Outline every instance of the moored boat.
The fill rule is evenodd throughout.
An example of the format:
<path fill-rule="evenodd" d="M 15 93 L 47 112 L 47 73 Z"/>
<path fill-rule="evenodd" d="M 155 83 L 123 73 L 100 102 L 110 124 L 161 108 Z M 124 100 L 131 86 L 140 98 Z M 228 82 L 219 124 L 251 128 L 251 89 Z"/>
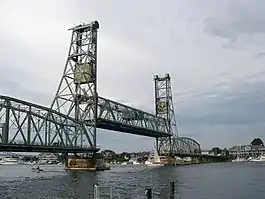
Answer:
<path fill-rule="evenodd" d="M 260 156 L 256 158 L 252 158 L 248 160 L 251 162 L 265 162 L 265 156 L 263 155 Z"/>
<path fill-rule="evenodd" d="M 11 157 L 3 157 L 1 161 L 0 162 L 1 165 L 16 165 L 20 162 L 18 160 Z"/>

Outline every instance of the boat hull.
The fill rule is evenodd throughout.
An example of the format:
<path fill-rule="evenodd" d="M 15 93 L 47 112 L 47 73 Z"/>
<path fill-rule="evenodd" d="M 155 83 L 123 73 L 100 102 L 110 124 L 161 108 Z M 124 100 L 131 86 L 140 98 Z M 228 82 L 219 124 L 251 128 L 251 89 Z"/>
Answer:
<path fill-rule="evenodd" d="M 265 162 L 265 160 L 263 159 L 259 160 L 261 159 L 253 159 L 248 161 L 253 162 Z"/>
<path fill-rule="evenodd" d="M 162 164 L 148 164 L 148 167 L 161 167 L 165 165 Z"/>
<path fill-rule="evenodd" d="M 0 165 L 18 165 L 18 162 L 0 162 Z"/>

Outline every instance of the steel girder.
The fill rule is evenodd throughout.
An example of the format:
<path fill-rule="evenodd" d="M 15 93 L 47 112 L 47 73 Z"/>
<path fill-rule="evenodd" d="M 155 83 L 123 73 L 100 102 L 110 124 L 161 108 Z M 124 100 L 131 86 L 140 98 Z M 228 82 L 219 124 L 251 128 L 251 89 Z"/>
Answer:
<path fill-rule="evenodd" d="M 200 144 L 196 141 L 190 138 L 186 137 L 173 137 L 172 140 L 172 153 L 175 154 L 201 154 L 201 151 Z"/>
<path fill-rule="evenodd" d="M 156 75 L 154 79 L 155 83 L 155 107 L 156 115 L 158 116 L 166 119 L 168 123 L 169 128 L 169 132 L 172 136 L 174 135 L 178 137 L 178 132 L 175 115 L 174 111 L 174 107 L 172 95 L 171 84 L 171 78 L 168 73 L 163 77 L 159 77 Z"/>
<path fill-rule="evenodd" d="M 160 147 L 161 147 L 160 153 L 163 154 L 181 154 L 183 155 L 188 154 L 190 155 L 201 154 L 201 151 L 200 144 L 196 141 L 190 138 L 186 137 L 179 137 L 173 136 L 171 139 L 171 148 L 169 144 L 170 143 L 163 142 Z"/>
<path fill-rule="evenodd" d="M 157 139 L 156 142 L 157 149 L 159 153 L 164 153 L 167 151 L 171 151 L 172 149 L 172 141 L 171 137 L 174 136 L 178 136 L 178 133 L 174 111 L 174 107 L 172 98 L 171 85 L 171 79 L 168 73 L 163 77 L 159 77 L 157 74 L 154 78 L 155 84 L 155 107 L 156 115 L 158 116 L 166 119 L 168 126 L 168 132 L 169 136 L 167 137 Z"/>
<path fill-rule="evenodd" d="M 97 127 L 106 129 L 119 131 L 132 134 L 153 137 L 167 137 L 170 135 L 168 129 L 169 128 L 167 122 L 165 118 L 159 117 L 143 111 L 125 105 L 102 97 L 98 97 L 98 112 Z"/>
<path fill-rule="evenodd" d="M 18 146 L 15 151 L 20 151 L 26 149 L 32 151 L 51 150 L 55 148 L 62 151 L 70 152 L 76 150 L 80 150 L 77 152 L 91 151 L 93 152 L 97 150 L 96 141 L 96 127 L 101 128 L 157 138 L 159 151 L 172 151 L 172 149 L 179 150 L 181 146 L 191 149 L 193 145 L 191 139 L 186 139 L 178 138 L 171 89 L 170 78 L 168 74 L 163 78 L 155 77 L 156 93 L 156 116 L 140 110 L 98 96 L 97 91 L 97 32 L 99 25 L 97 21 L 87 24 L 79 25 L 71 29 L 72 35 L 68 56 L 63 74 L 53 102 L 50 109 L 35 104 L 4 96 L 0 96 L 0 143 L 2 148 L 6 146 L 14 147 Z"/>
<path fill-rule="evenodd" d="M 99 150 L 94 148 L 92 142 L 89 137 L 89 131 L 82 121 L 78 121 L 68 116 L 48 108 L 6 96 L 0 96 L 0 149 L 7 151 L 48 151 L 46 150 L 61 152 L 85 152 L 83 151 L 92 152 Z M 84 142 L 85 139 L 88 142 Z M 74 141 L 78 140 L 78 142 Z"/>
<path fill-rule="evenodd" d="M 76 119 L 58 112 L 52 109 L 21 100 L 6 96 L 0 96 L 0 143 L 2 150 L 19 151 L 45 151 L 78 152 L 89 152 L 97 151 L 98 147 L 94 148 L 91 140 L 90 139 L 90 132 L 84 122 L 76 120 Z M 128 106 L 100 97 L 98 99 L 98 122 L 97 126 L 101 128 L 113 130 L 125 131 L 129 133 L 154 137 L 168 136 L 167 131 L 167 124 L 164 119 Z"/>
<path fill-rule="evenodd" d="M 64 70 L 60 83 L 53 102 L 52 103 L 51 108 L 78 121 L 84 122 L 89 133 L 89 137 L 83 139 L 91 144 L 91 147 L 96 148 L 96 127 L 97 105 L 97 32 L 100 24 L 96 21 L 93 22 L 76 26 L 72 30 L 72 36 L 70 44 L 69 51 Z M 76 129 L 76 134 L 79 134 Z"/>
<path fill-rule="evenodd" d="M 192 139 L 187 137 L 179 137 L 174 110 L 174 106 L 172 97 L 171 84 L 171 79 L 168 73 L 163 77 L 159 77 L 157 74 L 154 79 L 155 83 L 155 101 L 156 115 L 162 117 L 166 119 L 169 127 L 168 130 L 168 134 L 173 136 L 169 137 L 161 138 L 157 139 L 157 149 L 161 155 L 162 154 L 189 154 L 199 153 L 201 152 L 199 143 Z"/>

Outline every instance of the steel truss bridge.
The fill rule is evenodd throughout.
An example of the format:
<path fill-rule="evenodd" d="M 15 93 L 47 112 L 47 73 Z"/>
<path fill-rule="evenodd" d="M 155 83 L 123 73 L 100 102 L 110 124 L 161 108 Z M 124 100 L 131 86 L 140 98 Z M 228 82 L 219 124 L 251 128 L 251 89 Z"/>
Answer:
<path fill-rule="evenodd" d="M 156 147 L 160 153 L 189 154 L 201 154 L 201 149 L 199 143 L 190 138 L 178 136 L 172 97 L 170 78 L 169 73 L 162 77 L 155 76 L 155 114 L 151 114 L 141 110 L 98 96 L 97 89 L 97 34 L 100 24 L 96 21 L 93 22 L 76 26 L 71 29 L 72 33 L 69 52 L 59 86 L 56 92 L 55 97 L 50 107 L 46 107 L 11 97 L 7 96 L 0 96 L 0 150 L 4 151 L 23 152 L 51 152 L 74 153 L 95 153 L 101 149 L 97 145 L 96 129 L 98 128 L 143 136 L 152 137 L 156 139 Z"/>

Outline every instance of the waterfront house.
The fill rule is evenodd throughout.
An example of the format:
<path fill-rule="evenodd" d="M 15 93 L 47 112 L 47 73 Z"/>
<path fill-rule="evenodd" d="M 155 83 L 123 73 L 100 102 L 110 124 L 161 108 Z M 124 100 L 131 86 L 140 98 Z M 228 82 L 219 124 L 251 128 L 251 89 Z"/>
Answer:
<path fill-rule="evenodd" d="M 234 158 L 238 156 L 246 158 L 251 157 L 257 157 L 263 154 L 265 154 L 265 147 L 260 145 L 239 145 L 237 146 L 233 146 L 233 147 L 229 149 L 229 154 L 233 156 Z"/>

